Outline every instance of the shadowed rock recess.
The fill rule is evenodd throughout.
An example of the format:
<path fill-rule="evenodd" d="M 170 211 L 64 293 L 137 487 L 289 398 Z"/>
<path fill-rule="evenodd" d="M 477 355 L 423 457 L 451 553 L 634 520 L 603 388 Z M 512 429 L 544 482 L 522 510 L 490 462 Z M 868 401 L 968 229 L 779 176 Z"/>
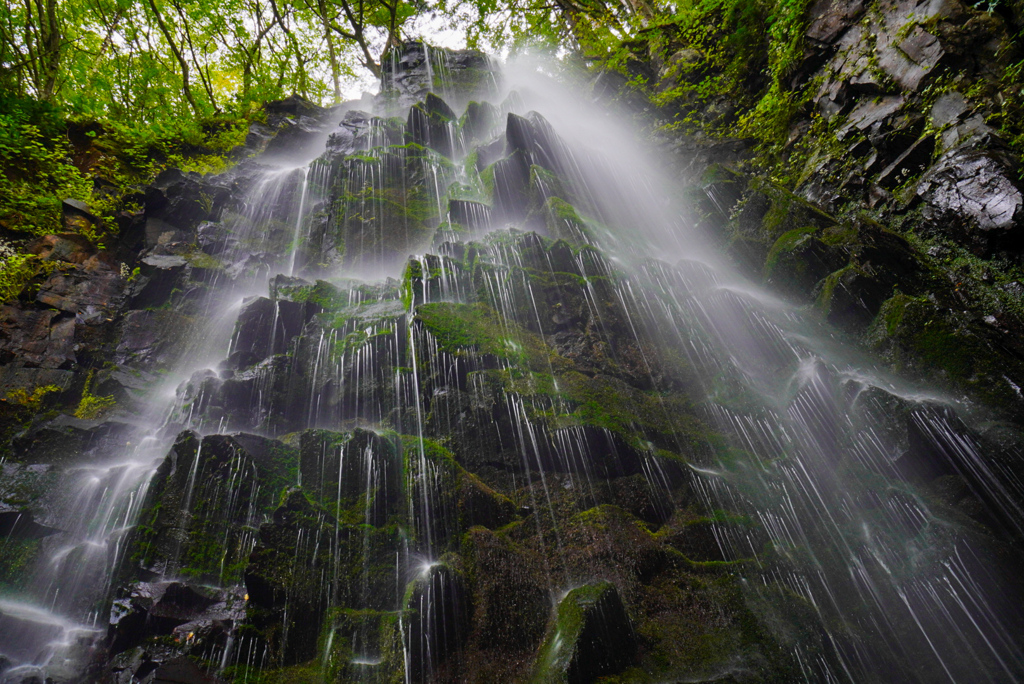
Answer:
<path fill-rule="evenodd" d="M 704 163 L 702 219 L 709 247 L 670 200 L 684 191 L 645 164 L 627 137 L 617 120 L 556 104 L 545 119 L 544 80 L 520 84 L 476 51 L 446 52 L 412 42 L 387 61 L 381 96 L 324 110 L 295 98 L 268 106 L 268 125 L 253 125 L 247 159 L 220 177 L 166 172 L 150 187 L 121 249 L 135 276 L 56 236 L 45 247 L 68 264 L 2 312 L 3 383 L 8 390 L 55 386 L 45 397 L 4 404 L 7 443 L 0 476 L 0 681 L 6 683 L 402 682 L 1008 682 L 1024 678 L 1021 543 L 1024 521 L 1020 433 L 1001 385 L 970 406 L 887 374 L 862 350 L 838 344 L 836 327 L 870 327 L 910 364 L 928 365 L 934 344 L 960 345 L 955 322 L 917 325 L 936 302 L 902 284 L 931 277 L 906 241 L 879 225 L 838 223 L 824 205 Z M 1020 218 L 1004 153 L 942 142 L 943 153 L 916 190 L 935 216 L 972 215 L 967 242 L 1009 239 Z M 905 88 L 918 87 L 943 47 L 912 32 L 890 76 Z M 902 104 L 825 87 L 858 132 L 888 120 Z M 722 265 L 731 257 L 754 264 L 777 294 L 799 298 L 819 289 L 823 310 L 793 308 Z M 974 119 L 949 97 L 940 108 L 948 136 Z M 932 153 L 910 148 L 876 167 L 911 166 Z M 853 69 L 856 43 L 848 38 L 834 69 Z M 603 132 L 582 145 L 565 117 Z M 1020 360 L 1002 366 L 1006 383 L 1023 383 Z M 965 365 L 993 359 L 962 347 Z"/>

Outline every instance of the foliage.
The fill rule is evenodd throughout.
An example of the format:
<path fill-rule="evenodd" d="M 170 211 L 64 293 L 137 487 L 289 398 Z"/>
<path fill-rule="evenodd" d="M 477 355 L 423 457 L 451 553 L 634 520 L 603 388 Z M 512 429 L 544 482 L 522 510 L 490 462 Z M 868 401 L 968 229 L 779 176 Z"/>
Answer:
<path fill-rule="evenodd" d="M 33 411 L 38 411 L 41 407 L 46 396 L 52 393 L 61 391 L 59 387 L 55 385 L 46 385 L 37 387 L 30 391 L 20 388 L 9 391 L 6 398 L 10 402 L 16 403 Z"/>
<path fill-rule="evenodd" d="M 363 66 L 379 76 L 380 57 L 401 40 L 404 26 L 418 11 L 421 4 L 394 0 L 366 0 L 354 4 L 348 0 L 132 0 L 40 0 L 36 3 L 8 3 L 0 8 L 0 89 L 62 106 L 79 115 L 112 121 L 145 122 L 183 118 L 199 119 L 224 112 L 247 114 L 265 101 L 297 93 L 314 100 L 340 98 L 340 82 Z"/>
<path fill-rule="evenodd" d="M 64 125 L 60 112 L 50 105 L 29 99 L 0 94 L 0 228 L 37 235 L 59 231 L 60 203 L 65 197 L 88 201 L 92 187 L 91 181 L 69 162 L 70 148 L 63 133 Z"/>
<path fill-rule="evenodd" d="M 34 256 L 19 253 L 11 244 L 0 240 L 0 303 L 3 303 L 17 296 L 22 291 L 29 280 L 35 274 Z"/>
<path fill-rule="evenodd" d="M 87 420 L 93 420 L 99 418 L 111 407 L 115 404 L 115 398 L 112 396 L 98 396 L 91 393 L 91 387 L 93 379 L 94 371 L 90 371 L 86 379 L 81 398 L 78 406 L 74 413 L 75 418 Z"/>

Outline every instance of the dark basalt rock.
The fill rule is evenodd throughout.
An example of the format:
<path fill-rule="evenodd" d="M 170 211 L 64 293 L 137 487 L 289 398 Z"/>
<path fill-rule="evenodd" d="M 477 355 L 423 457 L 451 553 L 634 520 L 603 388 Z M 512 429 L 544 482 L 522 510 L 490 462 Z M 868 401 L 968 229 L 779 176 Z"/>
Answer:
<path fill-rule="evenodd" d="M 406 138 L 410 142 L 430 148 L 447 157 L 451 157 L 459 151 L 456 124 L 457 115 L 443 100 L 432 93 L 428 93 L 424 101 L 410 108 L 406 125 Z"/>
<path fill-rule="evenodd" d="M 28 246 L 27 251 L 38 256 L 42 259 L 48 261 L 59 261 L 77 264 L 83 264 L 98 251 L 95 247 L 85 236 L 75 233 L 57 235 L 47 235 L 35 240 Z"/>
<path fill-rule="evenodd" d="M 314 499 L 322 501 L 345 502 L 345 509 L 358 504 L 367 523 L 378 526 L 384 524 L 390 515 L 399 514 L 402 503 L 402 459 L 399 445 L 372 432 L 358 429 L 349 434 L 320 431 L 304 431 L 300 441 L 299 470 L 303 487 Z"/>
<path fill-rule="evenodd" d="M 476 230 L 488 227 L 490 223 L 490 207 L 486 204 L 464 200 L 451 199 L 448 206 L 448 217 L 451 222 L 472 230 Z"/>
<path fill-rule="evenodd" d="M 468 143 L 477 142 L 483 142 L 491 138 L 500 120 L 500 115 L 496 107 L 488 102 L 469 102 L 460 124 L 460 128 Z"/>
<path fill-rule="evenodd" d="M 290 480 L 288 469 L 295 452 L 277 441 L 251 435 L 211 435 L 200 439 L 194 432 L 181 433 L 155 474 L 141 519 L 144 524 L 134 543 L 140 566 L 166 576 L 180 575 L 222 583 L 239 580 L 251 548 L 252 522 L 270 514 L 277 502 L 277 494 Z"/>
<path fill-rule="evenodd" d="M 122 296 L 124 282 L 119 274 L 109 269 L 107 265 L 103 264 L 92 270 L 88 266 L 61 272 L 56 272 L 41 285 L 36 295 L 36 301 L 68 313 L 75 314 L 78 321 L 87 324 L 101 324 L 111 321 L 116 311 L 123 307 Z"/>
<path fill-rule="evenodd" d="M 533 681 L 547 683 L 583 684 L 621 671 L 636 660 L 637 641 L 623 603 L 615 586 L 607 581 L 572 589 L 558 604 L 550 635 L 542 647 Z"/>
<path fill-rule="evenodd" d="M 306 117 L 315 119 L 324 116 L 329 110 L 309 101 L 296 93 L 287 98 L 267 103 L 263 107 L 267 115 L 268 124 L 272 127 L 277 128 L 288 118 Z"/>
<path fill-rule="evenodd" d="M 378 110 L 404 114 L 406 109 L 420 101 L 431 91 L 438 92 L 448 98 L 454 95 L 455 103 L 460 105 L 467 101 L 487 94 L 494 88 L 498 74 L 486 54 L 475 50 L 444 50 L 443 64 L 437 60 L 439 51 L 417 41 L 407 41 L 401 47 L 382 57 L 381 62 L 381 92 L 377 97 Z"/>
<path fill-rule="evenodd" d="M 318 309 L 315 305 L 287 300 L 273 300 L 260 297 L 251 299 L 244 303 L 236 324 L 236 328 L 231 345 L 232 353 L 243 353 L 256 360 L 262 360 L 273 354 L 280 354 L 285 352 L 291 339 L 300 333 L 305 325 Z"/>
<path fill-rule="evenodd" d="M 71 232 L 87 232 L 98 227 L 101 223 L 100 219 L 93 214 L 86 203 L 80 200 L 71 198 L 67 198 L 62 201 L 62 219 L 64 230 Z"/>
<path fill-rule="evenodd" d="M 408 631 L 405 635 L 405 649 L 408 654 L 409 668 L 406 675 L 413 682 L 432 681 L 441 664 L 457 655 L 462 648 L 468 635 L 469 619 L 472 607 L 460 573 L 442 562 L 428 565 L 407 591 L 405 610 L 408 621 Z"/>
<path fill-rule="evenodd" d="M 333 537 L 334 520 L 321 509 L 314 507 L 301 490 L 292 489 L 273 513 L 273 521 L 260 526 L 259 537 L 245 572 L 245 581 L 250 604 L 255 610 L 250 615 L 249 624 L 264 635 L 269 653 L 285 665 L 306 661 L 316 656 L 317 638 L 328 603 L 321 587 L 321 573 L 331 566 L 331 551 L 327 544 L 317 544 L 317 539 Z"/>
<path fill-rule="evenodd" d="M 31 511 L 10 510 L 9 506 L 0 501 L 0 536 L 9 539 L 40 539 L 60 532 L 60 530 L 37 523 Z"/>
<path fill-rule="evenodd" d="M 507 157 L 498 161 L 494 165 L 494 212 L 497 220 L 504 220 L 510 222 L 517 222 L 526 217 L 529 207 L 530 164 L 526 154 L 521 150 L 516 150 Z"/>

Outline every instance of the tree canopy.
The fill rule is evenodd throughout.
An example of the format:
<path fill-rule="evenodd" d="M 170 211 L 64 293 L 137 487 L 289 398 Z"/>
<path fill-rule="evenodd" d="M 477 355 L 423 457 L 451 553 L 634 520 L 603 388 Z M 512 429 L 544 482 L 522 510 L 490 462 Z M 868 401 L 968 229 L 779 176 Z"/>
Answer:
<path fill-rule="evenodd" d="M 432 14 L 466 35 L 467 44 L 506 47 L 526 41 L 582 41 L 623 33 L 626 28 L 653 15 L 651 0 L 606 3 L 594 0 L 16 0 L 0 5 L 0 88 L 9 93 L 58 105 L 83 116 L 127 122 L 145 122 L 172 117 L 202 118 L 225 112 L 244 113 L 260 103 L 294 93 L 321 103 L 341 100 L 345 82 L 366 71 L 379 77 L 381 61 L 392 47 L 415 31 L 415 19 Z"/>

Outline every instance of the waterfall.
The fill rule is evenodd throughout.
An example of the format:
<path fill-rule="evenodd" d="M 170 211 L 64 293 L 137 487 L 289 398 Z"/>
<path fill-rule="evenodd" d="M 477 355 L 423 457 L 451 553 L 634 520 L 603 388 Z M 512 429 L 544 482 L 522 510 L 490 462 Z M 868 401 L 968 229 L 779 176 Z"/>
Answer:
<path fill-rule="evenodd" d="M 43 488 L 51 519 L 65 522 L 31 543 L 41 547 L 17 596 L 0 596 L 0 681 L 131 681 L 174 669 L 225 681 L 256 682 L 269 672 L 295 682 L 613 681 L 1006 682 L 1024 677 L 1018 578 L 1022 484 L 971 426 L 977 409 L 886 372 L 814 316 L 748 280 L 699 229 L 667 160 L 638 140 L 625 114 L 589 104 L 578 91 L 523 64 L 498 68 L 481 55 L 434 50 L 413 42 L 390 60 L 375 111 L 326 109 L 293 155 L 285 142 L 207 184 L 226 195 L 218 217 L 195 229 L 204 260 L 151 250 L 156 275 L 188 284 L 166 300 L 184 326 L 131 421 L 105 422 L 87 461 L 50 466 L 3 462 L 4 475 Z"/>

